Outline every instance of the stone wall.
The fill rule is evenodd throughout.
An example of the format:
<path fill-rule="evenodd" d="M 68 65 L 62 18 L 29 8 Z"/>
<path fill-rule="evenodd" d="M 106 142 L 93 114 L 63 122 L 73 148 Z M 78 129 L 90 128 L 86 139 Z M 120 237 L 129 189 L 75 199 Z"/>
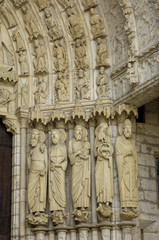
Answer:
<path fill-rule="evenodd" d="M 136 136 L 136 143 L 138 151 L 139 173 L 139 208 L 141 213 L 139 219 L 139 225 L 142 230 L 143 228 L 143 239 L 146 240 L 150 239 L 157 240 L 159 237 L 158 225 L 159 223 L 158 215 L 159 217 L 159 197 L 158 188 L 157 173 L 157 169 L 156 159 L 159 159 L 159 111 L 158 107 L 159 99 L 157 99 L 145 105 L 145 123 L 137 123 Z"/>

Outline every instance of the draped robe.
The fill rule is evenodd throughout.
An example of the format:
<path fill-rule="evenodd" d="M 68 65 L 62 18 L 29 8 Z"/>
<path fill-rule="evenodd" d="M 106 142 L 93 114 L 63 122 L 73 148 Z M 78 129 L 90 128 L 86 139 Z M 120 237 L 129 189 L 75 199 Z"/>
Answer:
<path fill-rule="evenodd" d="M 89 152 L 90 146 L 89 142 L 80 141 L 76 141 L 74 138 L 70 140 L 69 145 L 69 156 L 72 167 L 72 197 L 74 208 L 86 207 L 85 208 L 89 207 L 90 189 L 90 157 Z M 80 151 L 81 153 L 79 154 L 76 152 Z"/>
<path fill-rule="evenodd" d="M 29 156 L 28 160 L 28 164 L 31 166 L 30 171 L 28 182 L 28 204 L 30 213 L 39 212 L 44 212 L 46 207 L 46 199 L 47 179 L 47 150 L 45 145 L 43 143 L 43 147 L 45 147 L 43 153 L 40 149 L 42 144 L 40 143 L 38 143 L 35 148 L 32 149 Z"/>
<path fill-rule="evenodd" d="M 49 195 L 50 207 L 50 211 L 63 210 L 65 209 L 66 202 L 65 185 L 65 173 L 67 166 L 67 152 L 65 144 L 58 144 L 54 146 L 51 146 L 50 151 L 49 160 L 50 158 L 50 165 L 49 184 Z M 56 165 L 57 163 L 58 165 L 58 166 Z"/>
<path fill-rule="evenodd" d="M 132 139 L 127 139 L 123 136 L 118 136 L 116 142 L 116 159 L 118 171 L 119 183 L 120 194 L 121 206 L 124 207 L 137 207 L 138 199 L 138 165 L 136 149 L 134 140 Z"/>

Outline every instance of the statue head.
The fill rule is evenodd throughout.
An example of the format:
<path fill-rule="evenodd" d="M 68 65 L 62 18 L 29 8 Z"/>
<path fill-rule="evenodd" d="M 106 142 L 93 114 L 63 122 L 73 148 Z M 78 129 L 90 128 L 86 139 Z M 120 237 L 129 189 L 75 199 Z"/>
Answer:
<path fill-rule="evenodd" d="M 54 145 L 57 145 L 60 141 L 60 133 L 58 129 L 54 129 L 51 131 L 52 141 Z"/>
<path fill-rule="evenodd" d="M 100 67 L 100 71 L 99 69 L 100 74 L 102 74 L 102 76 L 105 72 L 105 67 L 101 66 L 103 67 Z"/>
<path fill-rule="evenodd" d="M 49 10 L 49 8 L 47 8 L 43 11 L 45 12 L 45 17 L 48 18 L 52 15 L 51 14 Z"/>
<path fill-rule="evenodd" d="M 91 8 L 90 10 L 90 14 L 93 15 L 95 14 L 95 12 L 94 8 Z"/>
<path fill-rule="evenodd" d="M 33 129 L 31 133 L 30 142 L 32 147 L 35 147 L 38 143 L 40 135 L 40 133 L 38 129 Z"/>
<path fill-rule="evenodd" d="M 126 119 L 124 123 L 124 136 L 127 138 L 131 138 L 132 134 L 132 125 L 130 120 L 128 119 Z"/>
<path fill-rule="evenodd" d="M 78 74 L 80 78 L 84 77 L 84 70 L 82 69 L 80 69 Z"/>
<path fill-rule="evenodd" d="M 70 5 L 67 9 L 66 7 L 66 12 L 68 16 L 71 16 L 72 12 Z"/>
<path fill-rule="evenodd" d="M 82 126 L 78 125 L 77 124 L 74 130 L 74 134 L 75 138 L 77 141 L 81 141 L 83 136 L 83 131 Z"/>

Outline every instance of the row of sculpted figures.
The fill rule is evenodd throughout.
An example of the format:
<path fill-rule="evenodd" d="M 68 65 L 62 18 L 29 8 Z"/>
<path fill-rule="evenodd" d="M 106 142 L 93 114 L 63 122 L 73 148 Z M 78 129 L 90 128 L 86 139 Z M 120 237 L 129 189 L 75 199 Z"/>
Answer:
<path fill-rule="evenodd" d="M 48 184 L 49 207 L 53 224 L 56 225 L 65 224 L 67 216 L 66 213 L 66 171 L 68 163 L 67 158 L 67 154 L 70 161 L 71 167 L 71 191 L 73 206 L 72 217 L 73 215 L 76 223 L 87 223 L 88 219 L 91 188 L 91 163 L 90 144 L 88 140 L 88 132 L 86 128 L 81 125 L 75 125 L 73 138 L 68 141 L 68 150 L 65 143 L 66 139 L 66 134 L 64 130 L 60 129 L 55 129 L 51 130 L 51 136 L 52 142 L 47 155 L 47 148 L 45 144 L 45 133 L 34 128 L 31 133 L 31 150 L 28 159 L 29 176 L 28 179 L 28 202 L 29 214 L 26 220 L 33 225 L 46 225 L 49 215 L 45 214 L 46 208 L 47 184 Z M 122 134 L 116 138 L 116 143 L 115 147 L 116 155 L 116 161 L 118 173 L 120 200 L 122 209 L 120 214 L 123 219 L 130 220 L 138 216 L 139 212 L 137 211 L 138 199 L 138 166 L 135 142 L 132 138 L 132 127 L 131 120 L 125 120 Z M 95 174 L 95 180 L 98 218 L 100 222 L 106 221 L 110 221 L 112 212 L 113 192 L 113 147 L 110 135 L 110 129 L 107 123 L 102 122 L 95 128 L 95 135 L 94 154 L 96 159 Z"/>

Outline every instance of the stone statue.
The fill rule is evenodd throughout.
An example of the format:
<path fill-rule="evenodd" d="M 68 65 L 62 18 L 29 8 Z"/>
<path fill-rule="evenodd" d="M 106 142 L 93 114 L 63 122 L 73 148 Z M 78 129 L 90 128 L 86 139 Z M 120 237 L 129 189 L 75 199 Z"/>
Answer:
<path fill-rule="evenodd" d="M 71 7 L 68 7 L 66 10 L 68 18 L 68 21 L 69 25 L 68 25 L 70 32 L 71 35 L 74 40 L 78 38 L 81 38 L 84 34 L 83 28 L 80 17 L 77 14 L 73 13 Z"/>
<path fill-rule="evenodd" d="M 59 73 L 56 80 L 55 84 L 56 100 L 59 101 L 66 101 L 68 98 L 68 83 L 67 81 L 61 72 L 59 72 Z"/>
<path fill-rule="evenodd" d="M 49 1 L 47 0 L 36 0 L 36 2 L 39 8 L 39 11 L 41 11 L 48 7 L 49 7 Z"/>
<path fill-rule="evenodd" d="M 29 95 L 28 97 L 29 89 L 29 85 L 28 87 L 29 83 L 28 80 L 26 83 L 22 83 L 21 86 L 21 102 L 22 106 L 28 106 L 29 102 Z"/>
<path fill-rule="evenodd" d="M 81 39 L 76 39 L 75 55 L 75 64 L 77 69 L 82 69 L 84 70 L 88 68 L 87 60 L 86 47 L 84 43 L 83 43 Z"/>
<path fill-rule="evenodd" d="M 107 123 L 102 123 L 97 126 L 95 133 L 96 134 L 95 145 L 95 156 L 97 159 L 95 171 L 96 189 L 96 194 L 98 206 L 97 210 L 99 219 L 101 221 L 105 221 L 111 216 L 112 210 L 111 212 L 111 207 L 113 196 L 113 165 L 112 160 L 113 148 L 112 143 L 110 137 L 110 131 L 108 126 Z"/>
<path fill-rule="evenodd" d="M 98 5 L 93 1 L 95 0 L 82 0 L 82 2 L 85 8 L 85 11 L 87 11 L 91 8 L 95 7 Z"/>
<path fill-rule="evenodd" d="M 29 69 L 26 57 L 26 51 L 22 52 L 24 51 L 19 51 L 19 64 L 20 62 L 21 75 L 28 75 L 29 73 Z"/>
<path fill-rule="evenodd" d="M 18 52 L 27 50 L 26 49 L 25 44 L 23 39 L 22 38 L 20 34 L 16 29 L 15 31 L 14 29 L 13 33 L 12 37 L 13 35 L 13 40 L 16 41 L 17 51 Z"/>
<path fill-rule="evenodd" d="M 65 223 L 66 214 L 65 213 L 66 202 L 65 183 L 65 174 L 67 166 L 67 151 L 66 146 L 64 143 L 66 140 L 66 134 L 64 130 L 58 129 L 54 129 L 51 131 L 52 141 L 52 146 L 50 147 L 49 154 L 50 167 L 49 184 L 49 192 L 50 210 L 52 213 L 52 219 L 54 224 L 56 225 Z"/>
<path fill-rule="evenodd" d="M 54 41 L 62 37 L 62 32 L 57 23 L 54 17 L 50 12 L 48 8 L 46 8 L 45 11 L 45 21 L 48 31 L 48 33 L 52 40 Z"/>
<path fill-rule="evenodd" d="M 96 59 L 97 63 L 97 67 L 106 66 L 104 67 L 109 67 L 110 65 L 108 61 L 107 51 L 105 43 L 103 43 L 101 38 L 98 38 L 97 41 L 98 44 L 97 49 L 97 55 Z"/>
<path fill-rule="evenodd" d="M 66 9 L 68 7 L 71 5 L 71 0 L 57 0 L 57 1 L 62 7 Z"/>
<path fill-rule="evenodd" d="M 54 60 L 55 70 L 57 72 L 64 72 L 66 69 L 66 49 L 64 48 L 59 40 L 56 40 L 54 43 L 53 54 L 55 61 Z"/>
<path fill-rule="evenodd" d="M 106 35 L 104 25 L 102 22 L 102 21 L 99 15 L 96 15 L 95 12 L 94 8 L 91 8 L 90 11 L 91 17 L 90 15 L 90 20 L 91 28 L 94 39 L 95 39 L 99 37 L 105 37 Z"/>
<path fill-rule="evenodd" d="M 104 67 L 100 67 L 99 74 L 96 79 L 97 89 L 96 91 L 99 98 L 104 98 L 108 97 L 108 92 L 109 88 L 108 83 L 108 76 L 106 72 L 105 74 L 105 69 Z"/>
<path fill-rule="evenodd" d="M 35 17 L 31 11 L 25 4 L 24 6 L 22 6 L 23 17 L 24 19 L 25 27 L 29 35 L 30 39 L 31 40 L 35 39 L 33 38 L 37 39 L 39 35 L 40 36 L 41 36 L 41 32 L 39 28 L 38 27 L 37 21 Z"/>
<path fill-rule="evenodd" d="M 89 213 L 87 209 L 89 207 L 90 189 L 90 171 L 91 167 L 90 166 L 91 162 L 90 155 L 90 144 L 87 137 L 88 133 L 86 128 L 80 125 L 76 125 L 75 129 L 74 130 L 74 138 L 72 138 L 69 142 L 69 147 L 68 149 L 70 162 L 72 166 L 72 197 L 74 208 L 73 216 L 74 215 L 75 216 L 75 220 L 79 222 L 87 222 L 88 220 L 88 213 Z"/>
<path fill-rule="evenodd" d="M 121 205 L 122 209 L 121 216 L 124 219 L 130 220 L 135 217 L 136 217 L 140 214 L 137 210 L 138 200 L 138 163 L 136 149 L 134 140 L 132 138 L 132 125 L 129 119 L 128 119 L 124 121 L 123 135 L 117 137 L 116 142 L 116 159 L 118 172 L 119 182 L 120 197 Z"/>
<path fill-rule="evenodd" d="M 47 215 L 44 214 L 46 206 L 46 200 L 47 178 L 47 149 L 45 144 L 44 143 L 45 139 L 45 135 L 44 132 L 40 131 L 37 129 L 33 129 L 31 133 L 31 137 L 30 140 L 32 148 L 29 155 L 28 160 L 29 177 L 28 182 L 28 203 L 29 211 L 30 215 L 27 218 L 28 222 L 34 225 L 43 224 L 44 221 L 46 225 L 47 219 Z"/>
<path fill-rule="evenodd" d="M 35 58 L 33 62 L 34 68 L 35 68 L 35 72 L 36 74 L 43 73 L 47 73 L 46 60 L 46 54 L 45 49 L 42 44 L 41 44 L 39 39 L 35 39 L 34 45 L 35 47 L 35 52 L 31 54 L 34 56 L 35 56 Z"/>
<path fill-rule="evenodd" d="M 77 99 L 79 100 L 86 99 L 90 99 L 90 91 L 89 82 L 85 75 L 85 74 L 83 70 L 84 69 L 80 69 L 78 75 L 79 79 L 78 77 L 76 89 Z"/>
<path fill-rule="evenodd" d="M 35 103 L 38 104 L 45 104 L 47 99 L 48 94 L 47 93 L 47 85 L 45 81 L 42 76 L 39 76 L 39 83 L 37 88 L 35 92 Z"/>
<path fill-rule="evenodd" d="M 8 23 L 10 29 L 11 28 L 12 28 L 16 26 L 17 24 L 15 19 L 10 11 L 4 6 L 0 5 L 0 13 L 2 13 L 2 14 Z"/>

